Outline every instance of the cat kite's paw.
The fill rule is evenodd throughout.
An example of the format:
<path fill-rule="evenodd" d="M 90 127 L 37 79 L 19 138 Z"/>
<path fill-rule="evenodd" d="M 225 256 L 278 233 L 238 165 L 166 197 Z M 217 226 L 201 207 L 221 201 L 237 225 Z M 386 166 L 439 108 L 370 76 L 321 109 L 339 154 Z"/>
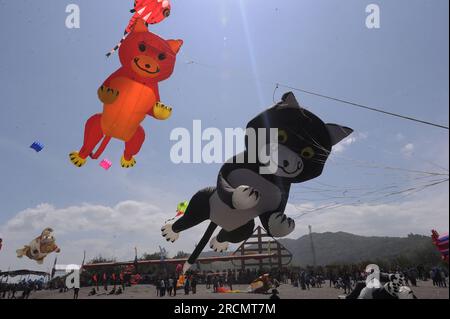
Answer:
<path fill-rule="evenodd" d="M 81 158 L 78 152 L 73 152 L 69 154 L 69 157 L 71 161 L 75 166 L 80 167 L 84 166 L 86 162 L 86 159 Z"/>
<path fill-rule="evenodd" d="M 103 85 L 98 89 L 98 96 L 101 102 L 105 104 L 112 104 L 115 102 L 119 95 L 119 91 L 107 87 Z"/>
<path fill-rule="evenodd" d="M 163 104 L 159 102 L 158 102 L 154 105 L 153 109 L 153 113 L 155 118 L 159 120 L 166 120 L 170 118 L 172 114 L 172 108 Z"/>
<path fill-rule="evenodd" d="M 210 242 L 210 248 L 214 250 L 216 252 L 224 252 L 228 250 L 229 244 L 228 242 L 224 242 L 222 243 L 217 240 L 217 237 L 213 237 Z"/>
<path fill-rule="evenodd" d="M 126 160 L 124 156 L 121 159 L 121 166 L 124 168 L 131 168 L 135 166 L 136 165 L 136 161 L 134 157 L 133 156 L 130 160 Z"/>
<path fill-rule="evenodd" d="M 260 197 L 260 192 L 255 189 L 249 186 L 242 185 L 237 188 L 233 193 L 232 198 L 232 203 L 234 208 L 240 210 L 245 210 L 253 208 L 259 203 Z"/>
<path fill-rule="evenodd" d="M 172 224 L 166 224 L 161 228 L 162 236 L 168 241 L 173 243 L 174 242 L 179 238 L 179 233 L 174 232 L 172 226 L 174 225 Z"/>
<path fill-rule="evenodd" d="M 295 227 L 295 221 L 292 219 L 287 217 L 285 214 L 281 213 L 275 213 L 270 216 L 268 224 L 270 234 L 275 237 L 284 237 L 288 235 L 294 231 Z"/>

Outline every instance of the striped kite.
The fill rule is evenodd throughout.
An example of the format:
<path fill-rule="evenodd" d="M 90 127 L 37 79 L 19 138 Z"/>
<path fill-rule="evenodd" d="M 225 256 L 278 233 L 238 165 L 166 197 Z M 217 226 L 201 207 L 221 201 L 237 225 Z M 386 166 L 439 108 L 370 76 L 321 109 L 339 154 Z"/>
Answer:
<path fill-rule="evenodd" d="M 447 262 L 448 264 L 449 260 L 449 239 L 448 234 L 440 235 L 439 234 L 436 230 L 432 230 L 432 238 L 433 244 L 437 247 L 441 254 L 443 260 Z"/>
<path fill-rule="evenodd" d="M 129 33 L 131 33 L 136 23 L 137 19 L 143 19 L 147 25 L 150 24 L 156 24 L 162 21 L 170 15 L 171 9 L 170 0 L 135 0 L 134 7 L 130 12 L 134 14 L 130 20 L 129 24 L 125 30 L 124 35 L 120 42 L 107 54 L 107 58 L 108 57 L 118 50 Z"/>

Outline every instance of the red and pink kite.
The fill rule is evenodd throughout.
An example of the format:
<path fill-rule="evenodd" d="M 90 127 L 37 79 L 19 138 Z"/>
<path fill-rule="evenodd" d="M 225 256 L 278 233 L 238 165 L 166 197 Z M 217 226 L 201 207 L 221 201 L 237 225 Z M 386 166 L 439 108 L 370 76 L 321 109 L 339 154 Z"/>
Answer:
<path fill-rule="evenodd" d="M 134 28 L 137 19 L 142 19 L 148 24 L 156 24 L 162 21 L 170 15 L 171 9 L 170 0 L 135 0 L 134 7 L 131 11 L 131 13 L 134 13 L 125 31 L 122 39 L 111 52 L 108 53 L 107 56 L 108 57 L 118 50 L 126 37 L 132 30 Z"/>
<path fill-rule="evenodd" d="M 171 6 L 169 0 L 136 0 L 135 2 L 134 9 L 130 11 L 134 14 L 126 30 L 127 33 L 131 32 L 131 30 L 135 23 L 136 19 L 141 18 L 148 24 L 155 24 L 160 22 L 170 15 Z"/>
<path fill-rule="evenodd" d="M 432 230 L 432 238 L 433 244 L 437 247 L 441 254 L 443 260 L 447 262 L 449 262 L 449 239 L 448 234 L 440 235 L 439 234 L 436 230 Z"/>

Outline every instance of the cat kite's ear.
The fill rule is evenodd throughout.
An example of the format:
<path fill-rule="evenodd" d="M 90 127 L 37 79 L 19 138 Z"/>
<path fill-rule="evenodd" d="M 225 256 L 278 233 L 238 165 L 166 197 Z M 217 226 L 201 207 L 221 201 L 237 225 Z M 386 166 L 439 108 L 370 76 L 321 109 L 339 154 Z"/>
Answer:
<path fill-rule="evenodd" d="M 276 105 L 275 108 L 278 109 L 283 109 L 292 108 L 296 109 L 300 108 L 300 106 L 295 96 L 292 92 L 288 92 L 283 95 L 282 98 L 281 102 Z"/>
<path fill-rule="evenodd" d="M 288 92 L 282 95 L 284 96 L 281 98 L 281 102 L 282 100 L 284 104 L 285 103 L 290 106 L 296 106 L 300 107 L 300 105 L 298 103 L 296 98 L 295 97 L 294 93 L 290 92 Z"/>
<path fill-rule="evenodd" d="M 335 124 L 326 124 L 327 129 L 331 140 L 331 144 L 334 146 L 353 133 L 353 129 Z"/>

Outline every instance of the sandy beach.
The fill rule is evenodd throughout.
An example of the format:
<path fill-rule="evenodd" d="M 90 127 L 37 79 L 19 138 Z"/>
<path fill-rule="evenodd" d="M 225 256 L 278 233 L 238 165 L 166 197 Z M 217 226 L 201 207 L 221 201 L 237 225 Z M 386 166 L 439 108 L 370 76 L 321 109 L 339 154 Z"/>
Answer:
<path fill-rule="evenodd" d="M 243 285 L 234 285 L 233 289 L 241 291 L 241 293 L 212 293 L 212 290 L 207 290 L 205 285 L 198 285 L 196 294 L 185 295 L 183 290 L 178 290 L 177 297 L 170 297 L 166 295 L 163 299 L 264 299 L 268 299 L 269 295 L 252 294 L 246 292 L 247 286 Z M 156 294 L 156 287 L 152 285 L 136 285 L 138 286 L 127 287 L 123 294 L 116 296 L 107 295 L 101 286 L 97 295 L 93 296 L 88 296 L 89 291 L 91 291 L 93 287 L 85 287 L 80 289 L 79 295 L 79 299 L 160 299 Z M 339 290 L 334 288 L 330 288 L 328 283 L 321 288 L 312 288 L 309 290 L 302 290 L 291 285 L 282 285 L 278 288 L 280 298 L 285 299 L 338 299 L 338 296 L 343 294 L 343 290 Z M 418 287 L 411 288 L 419 299 L 449 299 L 449 288 L 438 288 L 433 286 L 431 281 L 418 281 Z M 54 290 L 52 291 L 38 291 L 31 294 L 30 299 L 73 299 L 73 290 L 64 293 Z M 109 286 L 109 291 L 113 288 Z"/>

